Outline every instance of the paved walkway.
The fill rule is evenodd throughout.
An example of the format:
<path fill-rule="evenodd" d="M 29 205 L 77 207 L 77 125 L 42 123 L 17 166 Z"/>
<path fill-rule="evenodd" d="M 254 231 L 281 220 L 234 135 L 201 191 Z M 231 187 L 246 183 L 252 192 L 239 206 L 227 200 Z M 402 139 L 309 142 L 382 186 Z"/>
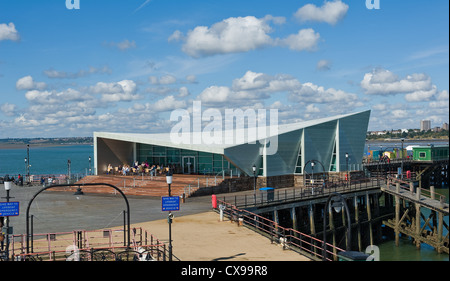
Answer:
<path fill-rule="evenodd" d="M 173 254 L 183 261 L 307 261 L 309 259 L 293 251 L 287 250 L 283 250 L 281 246 L 277 244 L 271 244 L 270 240 L 260 235 L 245 227 L 236 224 L 228 220 L 219 221 L 219 215 L 212 211 L 203 213 L 178 217 L 174 218 L 172 225 Z M 164 242 L 168 244 L 168 224 L 167 220 L 159 220 L 149 222 L 136 224 L 135 226 L 144 228 Z"/>
<path fill-rule="evenodd" d="M 175 216 L 172 227 L 173 253 L 182 260 L 187 261 L 235 260 L 244 261 L 289 261 L 308 260 L 307 258 L 295 252 L 288 250 L 284 250 L 278 244 L 271 244 L 270 240 L 256 233 L 245 227 L 239 227 L 234 223 L 227 221 L 219 222 L 219 215 L 211 210 L 211 196 L 189 198 L 182 204 L 180 212 L 174 212 Z M 34 233 L 46 233 L 65 232 L 80 229 L 92 230 L 118 227 L 123 228 L 123 211 L 125 207 L 123 198 L 119 195 L 110 195 L 88 194 L 77 196 L 70 192 L 53 192 L 46 190 L 38 195 L 30 207 L 30 215 L 34 215 Z M 127 196 L 130 205 L 131 221 L 132 226 L 144 228 L 163 242 L 168 242 L 168 233 L 167 212 L 161 212 L 161 198 L 137 196 Z M 18 201 L 20 205 L 20 215 L 16 217 L 10 217 L 11 226 L 13 226 L 15 234 L 26 233 L 25 226 L 26 209 L 30 200 L 42 187 L 38 186 L 28 187 L 12 187 L 10 196 L 16 197 L 10 201 Z M 0 197 L 5 197 L 4 186 L 0 184 Z"/>

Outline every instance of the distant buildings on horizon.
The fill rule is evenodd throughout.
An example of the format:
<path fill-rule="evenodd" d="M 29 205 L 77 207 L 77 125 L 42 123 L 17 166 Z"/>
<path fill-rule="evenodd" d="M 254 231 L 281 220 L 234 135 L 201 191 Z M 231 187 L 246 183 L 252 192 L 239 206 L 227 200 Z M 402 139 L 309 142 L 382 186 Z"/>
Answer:
<path fill-rule="evenodd" d="M 436 127 L 432 128 L 431 125 L 431 121 L 429 120 L 421 120 L 420 125 L 420 129 L 411 129 L 416 133 L 424 131 L 428 131 L 430 130 L 434 132 L 439 132 L 445 130 L 449 131 L 449 124 L 447 123 L 443 123 L 442 127 Z M 374 131 L 368 131 L 367 135 L 384 135 L 388 133 L 393 134 L 401 134 L 405 132 L 408 133 L 410 129 L 400 129 L 396 130 L 392 130 Z"/>

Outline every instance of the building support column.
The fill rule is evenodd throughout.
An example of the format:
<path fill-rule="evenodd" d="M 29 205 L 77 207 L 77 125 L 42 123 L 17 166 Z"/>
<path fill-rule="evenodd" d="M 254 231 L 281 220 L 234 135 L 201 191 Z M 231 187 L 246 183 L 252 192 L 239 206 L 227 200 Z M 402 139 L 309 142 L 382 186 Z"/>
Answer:
<path fill-rule="evenodd" d="M 394 231 L 395 235 L 395 244 L 398 248 L 399 244 L 399 237 L 400 233 L 399 229 L 400 225 L 400 197 L 397 195 L 395 195 L 395 227 Z M 400 186 L 400 185 L 398 182 L 396 185 L 397 194 L 399 194 Z"/>
<path fill-rule="evenodd" d="M 309 208 L 310 227 L 310 232 L 313 236 L 314 235 L 316 234 L 314 218 L 314 208 L 312 204 L 313 203 L 310 203 Z"/>
<path fill-rule="evenodd" d="M 294 230 L 298 230 L 297 221 L 296 208 L 294 207 L 291 208 L 291 213 L 292 227 Z M 297 235 L 296 233 L 295 231 L 295 235 Z"/>
<path fill-rule="evenodd" d="M 439 246 L 437 249 L 437 250 L 440 255 L 443 251 L 442 252 L 443 240 L 443 222 L 444 224 L 443 217 L 444 217 L 442 212 L 438 212 L 438 238 Z"/>
<path fill-rule="evenodd" d="M 328 209 L 329 215 L 329 224 L 330 230 L 332 233 L 333 251 L 333 252 L 335 256 L 337 255 L 336 248 L 336 233 L 334 223 L 334 218 L 332 208 L 330 205 Z M 325 209 L 324 211 L 326 211 Z M 325 229 L 324 231 L 326 231 Z"/>
<path fill-rule="evenodd" d="M 374 245 L 373 233 L 372 220 L 371 207 L 370 200 L 370 196 L 367 192 L 366 194 L 366 207 L 368 216 L 369 228 L 370 245 Z"/>
<path fill-rule="evenodd" d="M 415 203 L 416 214 L 415 219 L 415 229 L 416 237 L 419 238 L 421 235 L 421 223 L 420 225 L 421 218 L 420 203 L 419 203 Z M 421 190 L 421 188 L 417 188 L 416 195 L 416 199 L 420 202 Z M 418 249 L 420 249 L 420 247 L 421 243 L 419 239 L 415 239 L 417 240 L 415 242 L 417 250 Z"/>
<path fill-rule="evenodd" d="M 263 176 L 266 177 L 268 176 L 267 171 L 267 146 L 268 140 L 266 139 L 264 140 L 263 153 Z"/>
<path fill-rule="evenodd" d="M 354 198 L 355 217 L 355 221 L 357 225 L 357 230 L 358 248 L 360 252 L 362 252 L 362 248 L 361 233 L 361 228 L 359 220 L 359 213 L 358 198 L 356 195 Z"/>

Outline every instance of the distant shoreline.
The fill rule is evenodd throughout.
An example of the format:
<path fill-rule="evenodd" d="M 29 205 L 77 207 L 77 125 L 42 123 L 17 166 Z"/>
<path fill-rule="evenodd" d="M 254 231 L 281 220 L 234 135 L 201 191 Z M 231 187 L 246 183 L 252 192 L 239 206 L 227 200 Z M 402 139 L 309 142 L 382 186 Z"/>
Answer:
<path fill-rule="evenodd" d="M 442 142 L 449 142 L 449 139 L 404 139 L 404 142 L 406 143 L 419 142 L 424 143 L 431 142 L 429 143 Z M 387 142 L 401 142 L 401 139 L 372 139 L 370 140 L 366 140 L 366 143 L 370 143 Z"/>
<path fill-rule="evenodd" d="M 43 143 L 30 144 L 18 143 L 0 143 L 0 149 L 26 149 L 28 144 L 30 148 L 30 149 L 35 148 L 57 147 L 71 146 L 86 145 L 94 145 L 91 143 L 65 143 L 61 144 Z"/>
<path fill-rule="evenodd" d="M 35 143 L 31 144 L 21 143 L 0 143 L 0 149 L 26 149 L 28 144 L 32 148 L 58 147 L 70 146 L 85 145 L 93 145 L 93 143 L 59 143 L 61 144 L 53 143 Z M 404 142 L 406 143 L 417 142 L 424 143 L 431 142 L 429 143 L 442 142 L 449 142 L 449 139 L 405 139 Z M 366 140 L 366 143 L 370 143 L 391 142 L 401 142 L 401 139 L 379 139 L 377 140 Z"/>

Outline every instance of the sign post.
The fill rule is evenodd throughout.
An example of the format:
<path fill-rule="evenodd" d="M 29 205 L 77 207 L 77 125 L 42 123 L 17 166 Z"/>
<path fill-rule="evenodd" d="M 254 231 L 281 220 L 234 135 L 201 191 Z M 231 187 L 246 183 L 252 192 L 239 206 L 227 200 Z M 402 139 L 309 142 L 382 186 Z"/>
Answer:
<path fill-rule="evenodd" d="M 0 202 L 0 217 L 19 216 L 19 202 Z"/>
<path fill-rule="evenodd" d="M 162 197 L 162 211 L 179 211 L 180 209 L 180 197 L 176 196 L 165 196 L 167 197 Z"/>
<path fill-rule="evenodd" d="M 172 220 L 174 216 L 171 211 L 179 211 L 180 209 L 180 197 L 178 196 L 165 196 L 167 197 L 162 197 L 162 211 L 167 211 L 169 212 L 168 216 L 169 232 L 169 261 L 172 261 L 172 247 L 171 228 Z"/>

